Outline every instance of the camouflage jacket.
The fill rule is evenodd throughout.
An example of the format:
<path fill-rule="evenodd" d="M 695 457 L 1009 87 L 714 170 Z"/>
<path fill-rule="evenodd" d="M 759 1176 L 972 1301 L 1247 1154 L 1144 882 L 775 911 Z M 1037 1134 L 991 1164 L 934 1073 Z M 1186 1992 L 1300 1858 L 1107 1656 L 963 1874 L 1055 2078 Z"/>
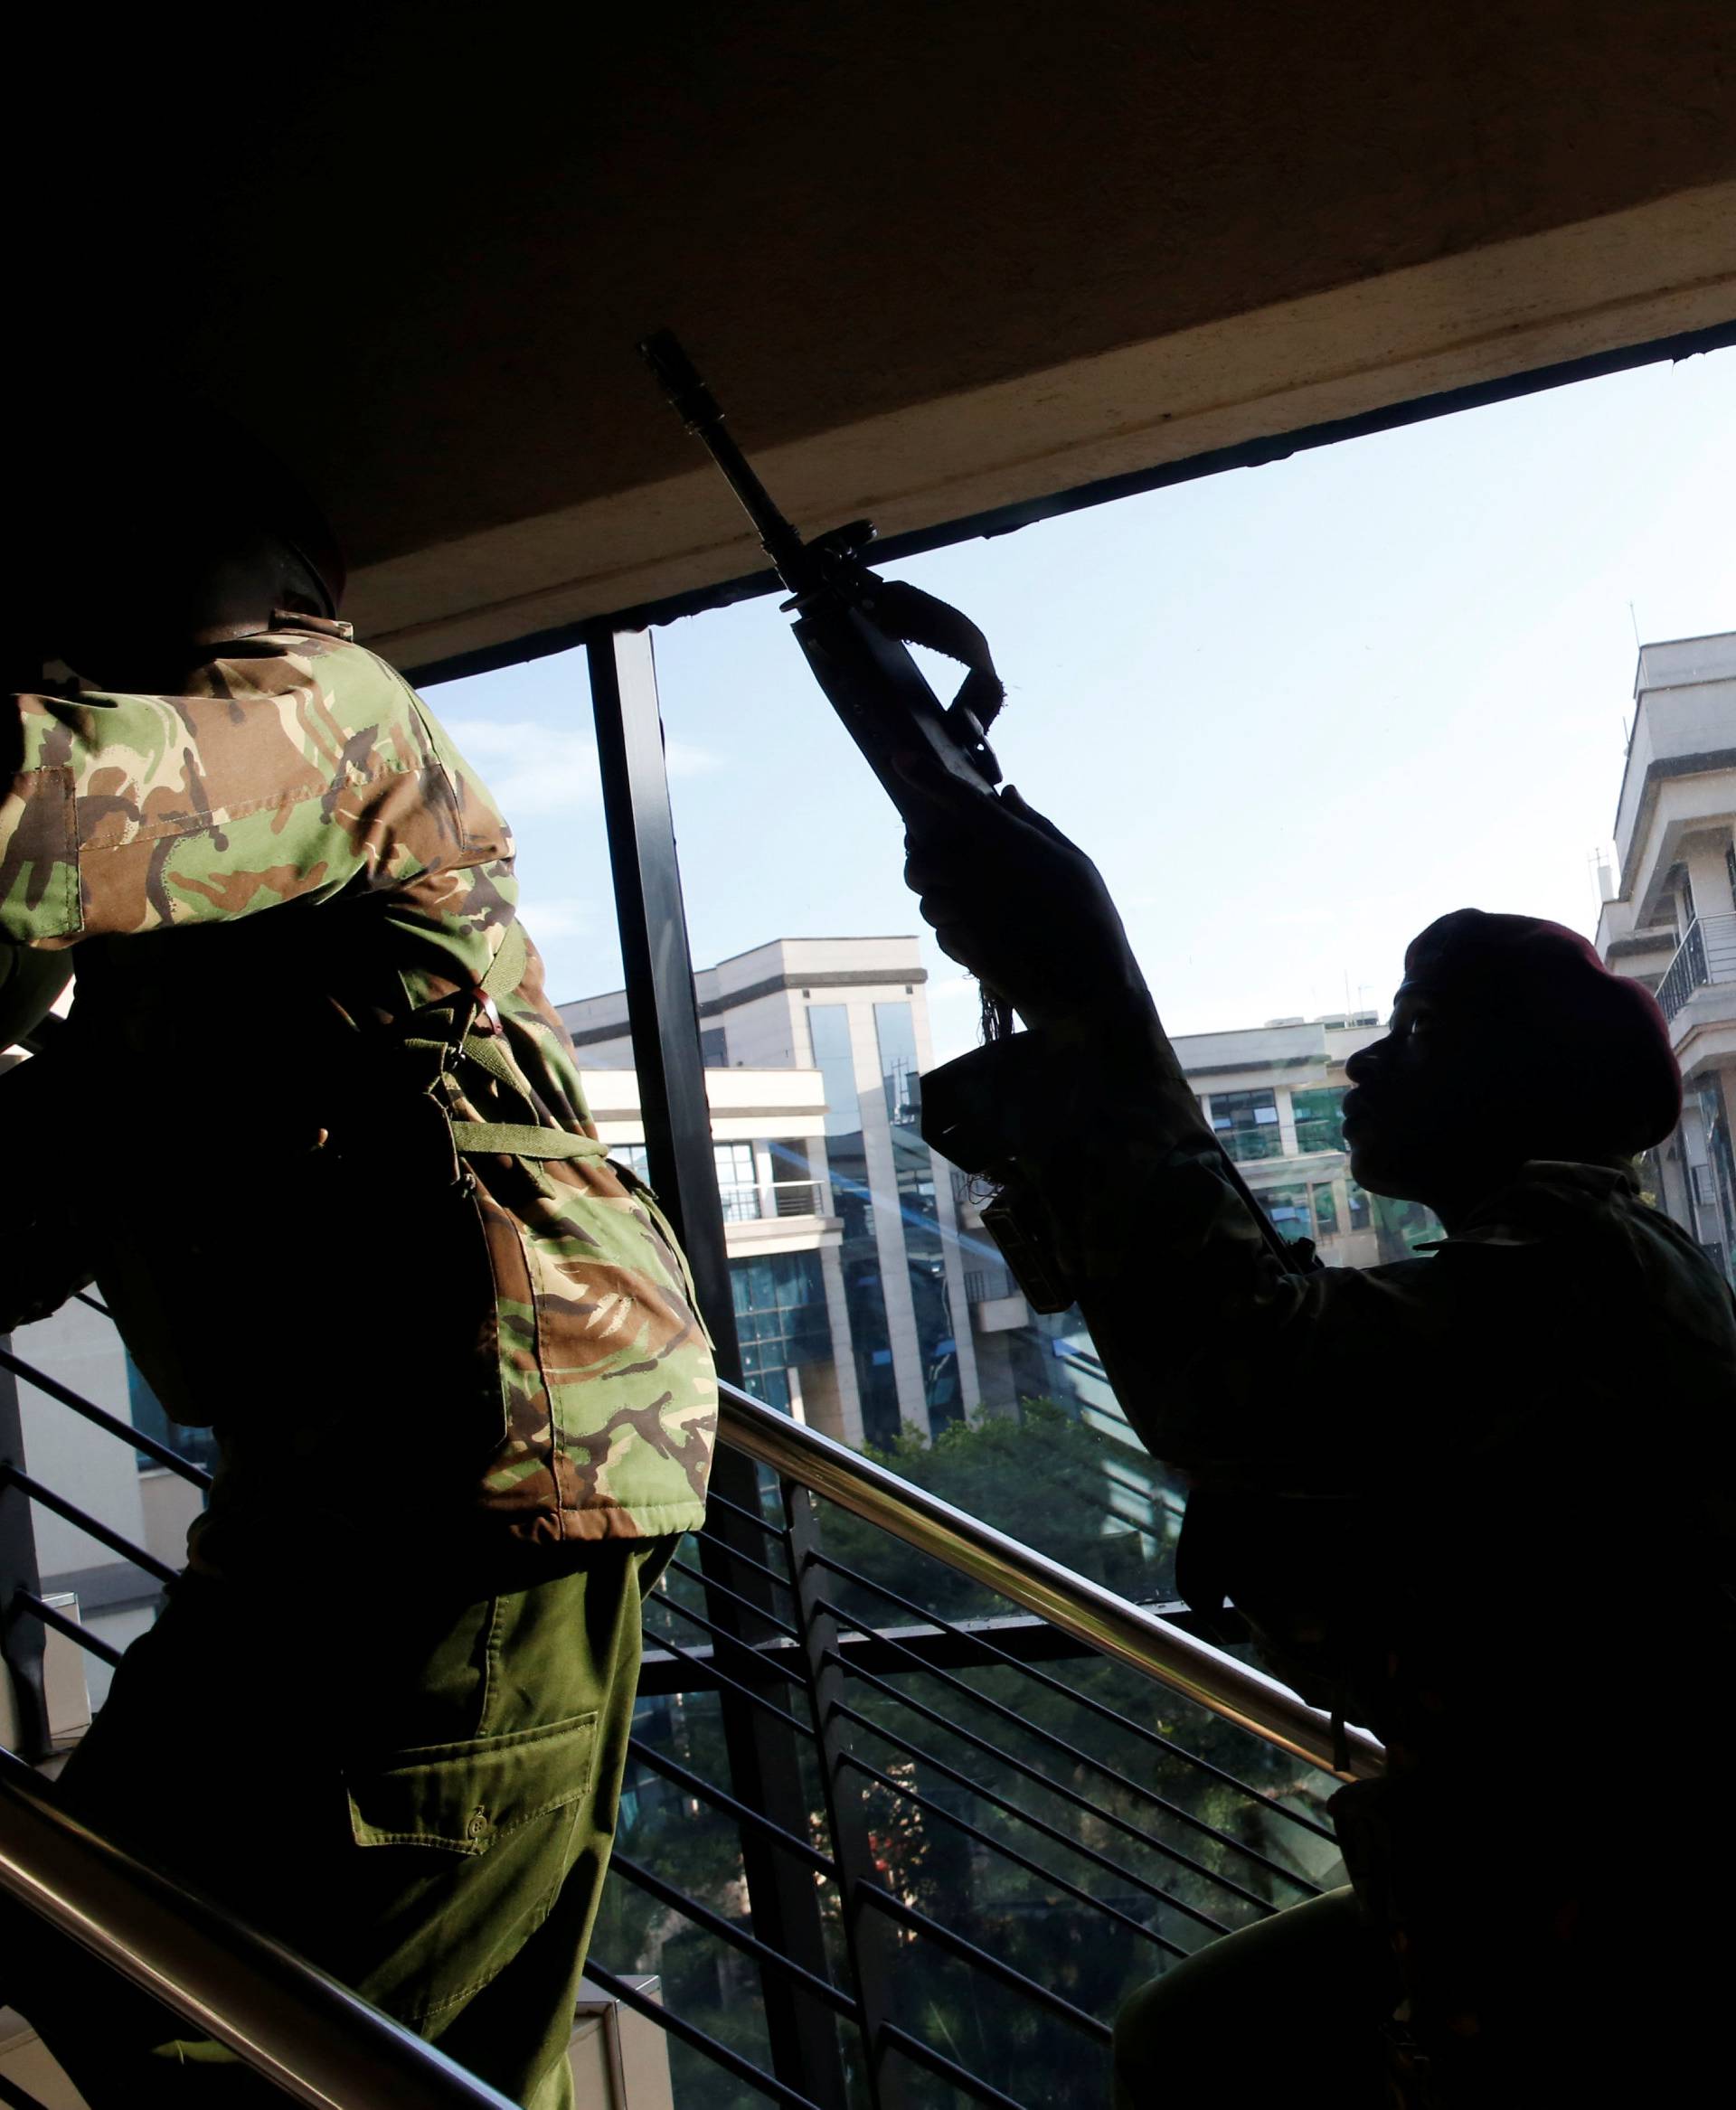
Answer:
<path fill-rule="evenodd" d="M 1208 1619 L 1233 1603 L 1276 1670 L 1314 1701 L 1375 1730 L 1389 1747 L 1388 1780 L 1344 1789 L 1334 1808 L 1360 1893 L 1407 1956 L 1417 2032 L 1461 2044 L 1467 2011 L 1512 2014 L 1511 1989 L 1572 1980 L 1553 1950 L 1577 1926 L 1580 1955 L 1624 1953 L 1623 1923 L 1671 1925 L 1670 1884 L 1707 1879 L 1703 1857 L 1677 1855 L 1662 1827 L 1638 1827 L 1610 1852 L 1608 1721 L 1697 1689 L 1736 1644 L 1736 1299 L 1689 1235 L 1643 1201 L 1632 1173 L 1605 1165 L 1534 1162 L 1427 1255 L 1371 1269 L 1322 1268 L 1304 1245 L 1286 1263 L 1263 1239 L 1152 1013 L 1134 1007 L 1118 1018 L 1016 1036 L 924 1079 L 925 1132 L 973 1171 L 1000 1168 L 1076 1295 L 1119 1400 L 1147 1446 L 1191 1482 L 1180 1587 Z M 1719 1777 L 1724 1729 L 1718 1710 L 1690 1707 L 1661 1733 L 1681 1778 Z M 1721 1879 L 1736 1856 L 1719 1843 Z"/>
<path fill-rule="evenodd" d="M 542 1543 L 677 1532 L 700 1522 L 717 1405 L 711 1358 L 682 1258 L 653 1196 L 595 1140 L 571 1041 L 544 995 L 540 961 L 515 919 L 512 837 L 488 794 L 409 684 L 334 622 L 278 615 L 269 630 L 228 642 L 180 695 L 41 694 L 14 700 L 10 789 L 0 805 L 0 934 L 14 945 L 79 948 L 69 1048 L 25 1067 L 60 1071 L 53 1177 L 137 1363 L 174 1418 L 217 1429 L 223 1456 L 203 1551 L 231 1559 L 248 1516 L 285 1499 L 396 1536 L 424 1522 Z"/>

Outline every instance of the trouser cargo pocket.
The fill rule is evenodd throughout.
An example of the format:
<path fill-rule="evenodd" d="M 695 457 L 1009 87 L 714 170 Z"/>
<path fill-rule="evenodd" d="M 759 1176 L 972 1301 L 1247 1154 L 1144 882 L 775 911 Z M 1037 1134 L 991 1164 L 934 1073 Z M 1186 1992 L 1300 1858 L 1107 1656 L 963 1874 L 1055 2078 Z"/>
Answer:
<path fill-rule="evenodd" d="M 376 1918 L 375 1968 L 361 1974 L 358 1991 L 419 2028 L 467 2002 L 505 1967 L 548 1914 L 590 1832 L 590 1817 L 598 1716 L 592 1712 L 528 1730 L 401 1751 L 378 1766 L 354 1769 L 344 1775 L 351 1838 L 357 1850 L 357 1896 L 345 1904 Z"/>

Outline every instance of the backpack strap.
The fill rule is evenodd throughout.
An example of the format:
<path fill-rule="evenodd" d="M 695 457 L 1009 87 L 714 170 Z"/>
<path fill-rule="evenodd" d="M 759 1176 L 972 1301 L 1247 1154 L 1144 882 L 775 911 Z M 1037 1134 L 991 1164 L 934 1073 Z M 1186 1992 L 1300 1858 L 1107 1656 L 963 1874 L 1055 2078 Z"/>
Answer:
<path fill-rule="evenodd" d="M 519 987 L 529 962 L 524 929 L 515 919 L 507 926 L 491 964 L 475 989 L 476 1009 L 458 1044 L 462 1054 L 524 1106 L 533 1116 L 539 1110 L 529 1087 L 506 1053 L 495 999 Z M 599 1140 L 533 1120 L 522 1123 L 449 1121 L 455 1148 L 461 1154 L 503 1154 L 539 1161 L 604 1159 L 609 1148 Z"/>
<path fill-rule="evenodd" d="M 561 1129 L 538 1126 L 455 1121 L 449 1122 L 455 1145 L 460 1154 L 514 1155 L 533 1160 L 604 1159 L 609 1147 L 599 1141 Z"/>

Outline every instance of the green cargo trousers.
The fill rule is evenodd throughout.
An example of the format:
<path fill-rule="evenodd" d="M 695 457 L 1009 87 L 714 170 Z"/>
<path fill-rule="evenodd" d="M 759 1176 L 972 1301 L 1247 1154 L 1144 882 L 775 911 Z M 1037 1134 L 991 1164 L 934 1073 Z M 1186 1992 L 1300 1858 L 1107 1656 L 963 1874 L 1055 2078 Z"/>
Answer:
<path fill-rule="evenodd" d="M 343 1586 L 309 1578 L 295 1591 L 184 1578 L 155 1627 L 127 1651 L 108 1701 L 61 1778 L 71 1809 L 298 1950 L 530 2110 L 568 2110 L 573 2094 L 565 2056 L 579 1979 L 612 1842 L 640 1658 L 640 1604 L 675 1544 L 662 1538 L 493 1559 L 484 1570 Z M 98 1979 L 82 1952 L 9 1923 L 0 1994 L 25 2012 L 95 2110 L 261 2110 L 282 2100 L 218 2046 L 185 2039 L 174 2015 L 112 1979 Z"/>

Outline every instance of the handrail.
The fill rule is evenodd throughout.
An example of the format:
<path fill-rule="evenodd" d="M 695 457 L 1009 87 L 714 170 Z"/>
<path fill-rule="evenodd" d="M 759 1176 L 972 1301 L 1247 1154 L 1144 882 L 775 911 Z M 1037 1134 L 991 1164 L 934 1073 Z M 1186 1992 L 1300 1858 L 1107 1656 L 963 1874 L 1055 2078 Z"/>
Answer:
<path fill-rule="evenodd" d="M 295 2101 L 316 2110 L 514 2110 L 506 2098 L 331 1977 L 197 1893 L 184 1889 L 59 1808 L 28 1766 L 0 1749 L 0 1889 L 241 2059 Z"/>
<path fill-rule="evenodd" d="M 720 1435 L 737 1449 L 1058 1627 L 1098 1652 L 1112 1656 L 1263 1740 L 1342 1779 L 1374 1777 L 1384 1769 L 1384 1751 L 1378 1740 L 1361 1729 L 1344 1728 L 1341 1747 L 1332 1720 L 1278 1681 L 1195 1638 L 1154 1614 L 728 1383 L 720 1383 Z"/>

